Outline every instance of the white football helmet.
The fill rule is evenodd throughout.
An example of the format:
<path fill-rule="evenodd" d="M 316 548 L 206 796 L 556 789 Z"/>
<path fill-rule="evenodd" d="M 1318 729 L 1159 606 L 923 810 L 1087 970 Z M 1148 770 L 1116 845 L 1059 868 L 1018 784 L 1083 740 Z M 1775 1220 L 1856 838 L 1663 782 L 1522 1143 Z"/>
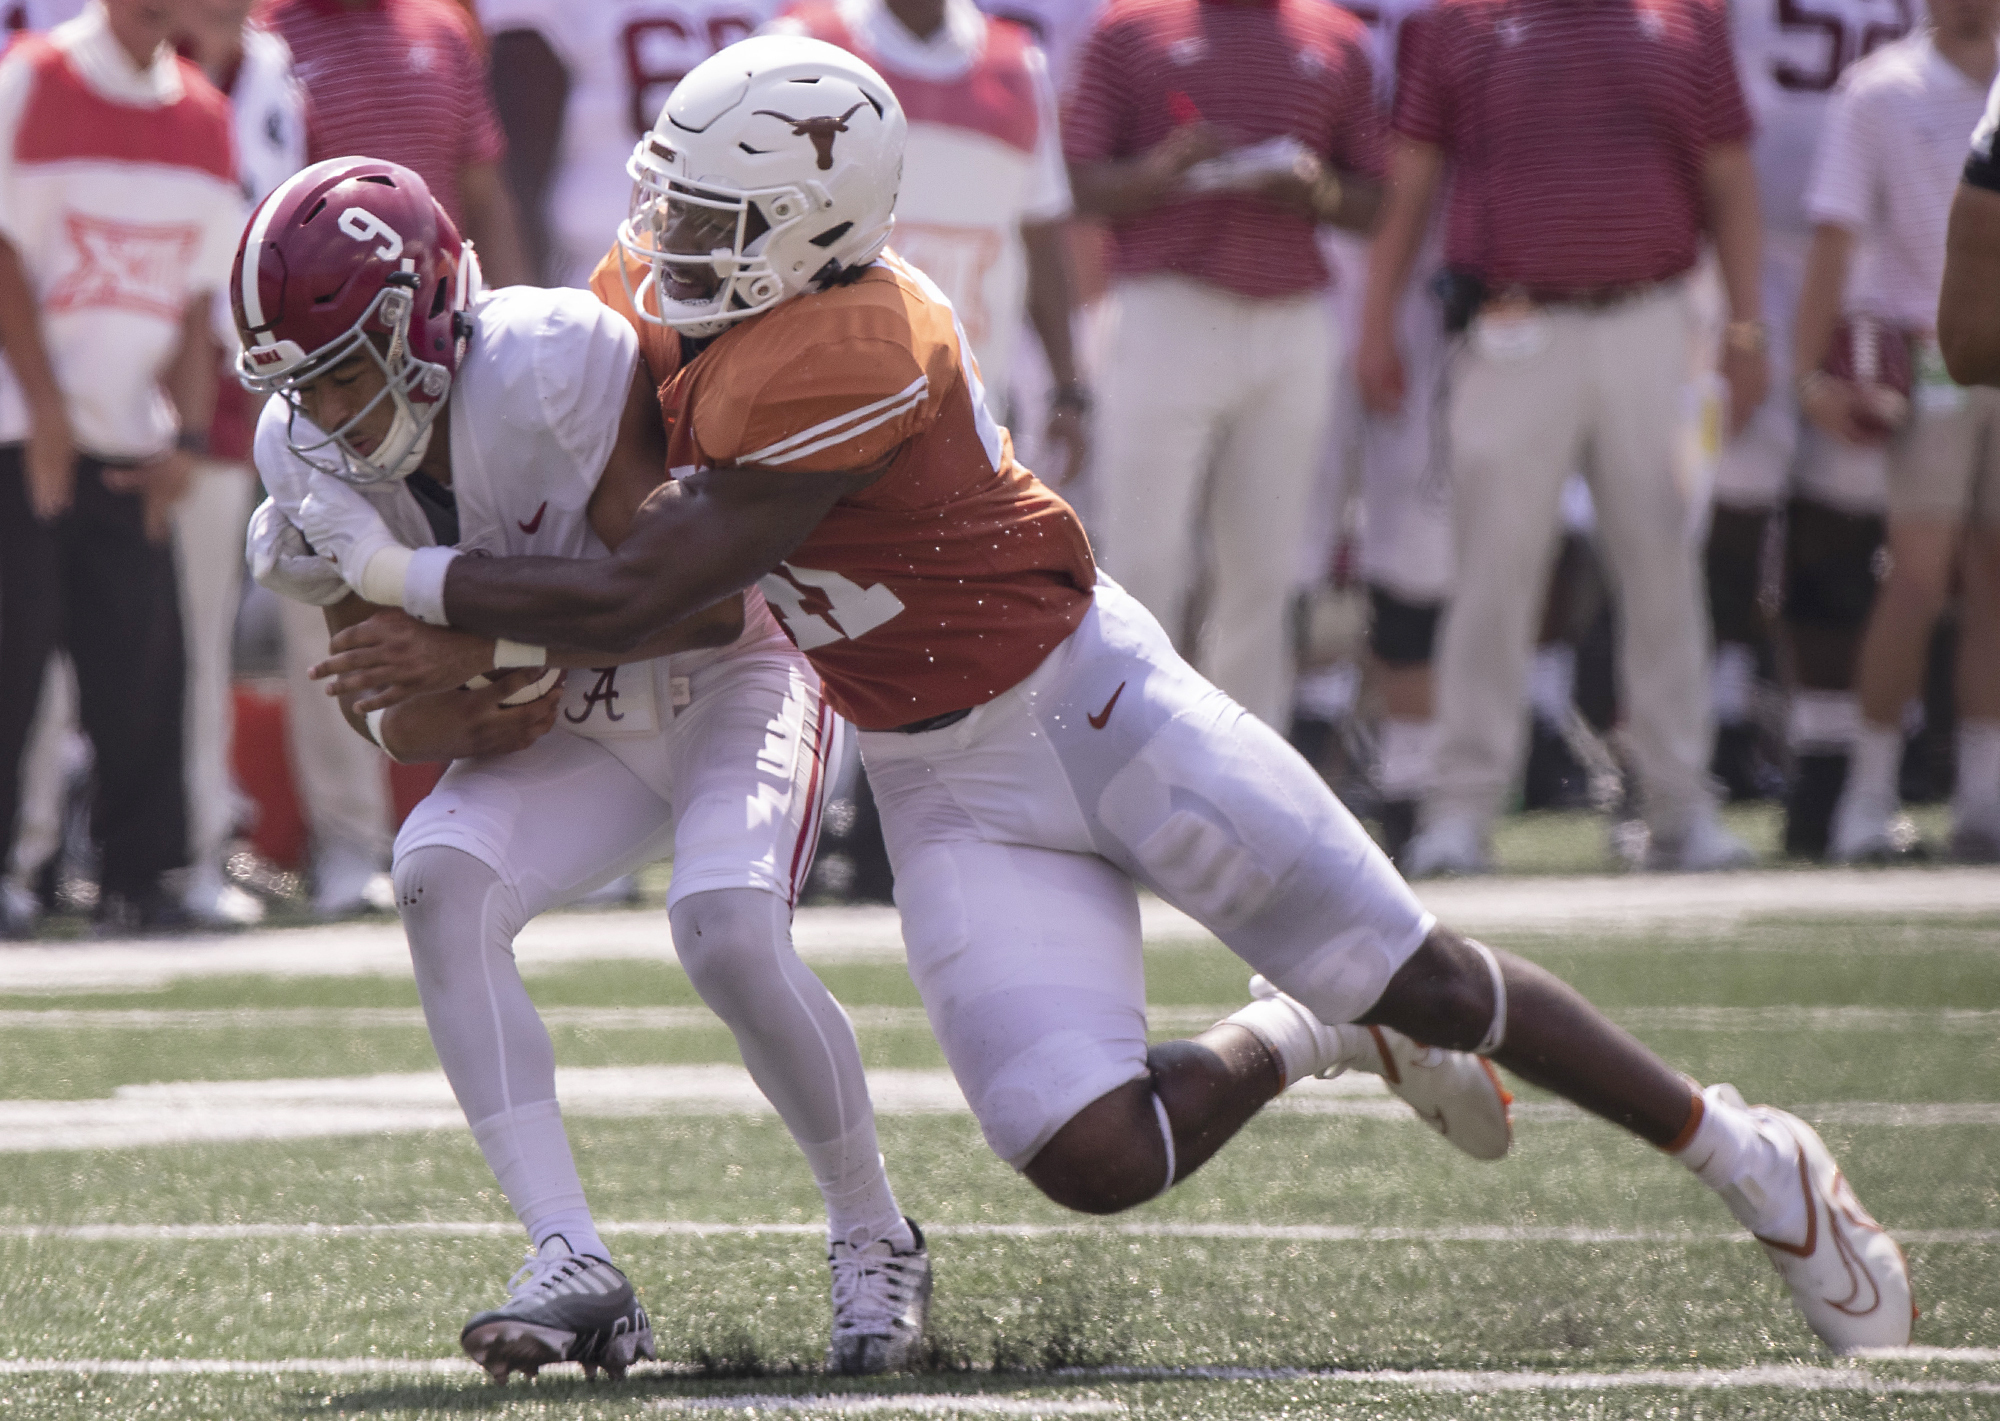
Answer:
<path fill-rule="evenodd" d="M 679 81 L 650 133 L 640 139 L 627 166 L 635 184 L 629 216 L 619 229 L 620 248 L 649 269 L 637 291 L 630 290 L 629 264 L 620 262 L 634 307 L 642 317 L 695 336 L 708 335 L 871 262 L 889 240 L 908 124 L 892 89 L 868 64 L 834 45 L 802 36 L 768 35 L 741 40 L 710 57 Z"/>

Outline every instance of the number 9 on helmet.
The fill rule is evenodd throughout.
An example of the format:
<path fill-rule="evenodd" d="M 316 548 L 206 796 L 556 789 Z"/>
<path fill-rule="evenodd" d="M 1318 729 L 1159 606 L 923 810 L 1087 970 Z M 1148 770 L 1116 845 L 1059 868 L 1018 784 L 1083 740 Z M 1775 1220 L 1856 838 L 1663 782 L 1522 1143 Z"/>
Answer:
<path fill-rule="evenodd" d="M 284 397 L 293 413 L 288 439 L 294 452 L 313 466 L 361 486 L 400 479 L 416 468 L 428 446 L 433 420 L 443 407 L 470 327 L 461 317 L 482 287 L 476 257 L 418 175 L 397 163 L 348 156 L 315 163 L 273 190 L 253 213 L 240 241 L 230 282 L 231 305 L 242 345 L 237 376 L 249 390 Z M 299 391 L 356 356 L 370 357 L 384 378 L 380 393 L 332 430 L 320 431 L 302 413 Z M 354 440 L 383 399 L 394 402 L 388 430 L 364 452 Z"/>

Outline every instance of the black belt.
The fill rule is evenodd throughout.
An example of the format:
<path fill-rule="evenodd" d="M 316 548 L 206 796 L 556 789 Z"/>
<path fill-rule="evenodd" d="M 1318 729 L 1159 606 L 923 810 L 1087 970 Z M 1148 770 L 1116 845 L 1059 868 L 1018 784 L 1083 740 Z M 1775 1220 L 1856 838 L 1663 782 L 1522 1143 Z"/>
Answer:
<path fill-rule="evenodd" d="M 1565 307 L 1588 310 L 1604 310 L 1650 295 L 1666 285 L 1668 281 L 1650 281 L 1580 289 L 1556 289 L 1533 287 L 1512 287 L 1501 290 L 1489 299 L 1489 304 L 1504 303 L 1511 297 L 1521 297 L 1537 307 Z"/>
<path fill-rule="evenodd" d="M 963 721 L 971 714 L 971 707 L 943 713 L 900 726 L 891 728 L 889 733 L 916 734 L 945 728 Z"/>

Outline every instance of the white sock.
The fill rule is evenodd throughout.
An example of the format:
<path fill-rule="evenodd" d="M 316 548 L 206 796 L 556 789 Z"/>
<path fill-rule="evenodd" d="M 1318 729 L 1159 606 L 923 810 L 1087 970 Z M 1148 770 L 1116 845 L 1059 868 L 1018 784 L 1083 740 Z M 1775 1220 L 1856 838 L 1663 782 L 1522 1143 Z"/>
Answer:
<path fill-rule="evenodd" d="M 1953 797 L 1953 819 L 1956 824 L 1986 827 L 2000 821 L 2000 721 L 1965 719 L 1960 722 L 1956 734 L 1957 758 L 1956 781 Z"/>
<path fill-rule="evenodd" d="M 546 1100 L 525 1105 L 486 1118 L 471 1126 L 475 1139 L 507 1198 L 538 1250 L 550 1236 L 561 1233 L 573 1252 L 593 1254 L 610 1261 L 610 1253 L 594 1227 L 564 1129 L 557 1100 Z"/>
<path fill-rule="evenodd" d="M 1420 799 L 1429 788 L 1437 728 L 1435 720 L 1410 720 L 1391 717 L 1383 722 L 1380 739 L 1380 789 L 1384 797 L 1391 800 Z"/>
<path fill-rule="evenodd" d="M 1862 803 L 1900 803 L 1897 784 L 1903 748 L 1903 733 L 1899 727 L 1885 727 L 1863 720 L 1852 746 L 1845 797 L 1852 796 Z"/>
<path fill-rule="evenodd" d="M 1566 643 L 1556 642 L 1536 647 L 1529 675 L 1529 703 L 1536 715 L 1551 726 L 1560 727 L 1566 722 L 1573 697 L 1575 673 L 1575 650 Z"/>
<path fill-rule="evenodd" d="M 1226 1023 L 1244 1027 L 1259 1039 L 1279 1065 L 1282 1078 L 1281 1090 L 1322 1072 L 1345 1068 L 1367 1058 L 1373 1047 L 1364 1028 L 1320 1022 L 1302 1003 L 1282 994 L 1255 1001 L 1224 1019 Z"/>
<path fill-rule="evenodd" d="M 901 1249 L 913 1242 L 887 1178 L 872 1122 L 843 1136 L 823 1143 L 799 1143 L 827 1208 L 829 1238 L 851 1242 L 891 1237 Z"/>
<path fill-rule="evenodd" d="M 1787 735 L 1789 745 L 1797 753 L 1820 754 L 1847 754 L 1860 730 L 1861 722 L 1858 698 L 1852 691 L 1798 690 L 1793 695 L 1788 716 Z"/>
<path fill-rule="evenodd" d="M 1738 1221 L 1760 1235 L 1795 1242 L 1804 1238 L 1804 1194 L 1796 1187 L 1797 1165 L 1796 1146 L 1787 1138 L 1775 1138 L 1762 1130 L 1757 1119 L 1728 1085 L 1714 1085 L 1701 1092 L 1702 1117 L 1691 1140 L 1675 1156 L 1703 1182 L 1720 1195 Z"/>
<path fill-rule="evenodd" d="M 1714 649 L 1711 671 L 1711 698 L 1714 717 L 1718 724 L 1735 724 L 1749 719 L 1755 675 L 1755 655 L 1752 647 L 1736 642 L 1721 642 Z"/>

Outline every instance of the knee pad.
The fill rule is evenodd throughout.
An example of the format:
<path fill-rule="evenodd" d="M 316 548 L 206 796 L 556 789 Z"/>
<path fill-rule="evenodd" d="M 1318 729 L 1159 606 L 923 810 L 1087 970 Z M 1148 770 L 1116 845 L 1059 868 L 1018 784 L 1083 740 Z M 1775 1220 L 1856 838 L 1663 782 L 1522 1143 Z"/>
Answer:
<path fill-rule="evenodd" d="M 1885 538 L 1885 521 L 1881 516 L 1850 514 L 1810 500 L 1796 498 L 1788 506 L 1784 564 L 1784 617 L 1791 624 L 1858 633 L 1867 621 L 1876 593 L 1876 556 Z"/>
<path fill-rule="evenodd" d="M 1403 600 L 1379 586 L 1371 586 L 1369 590 L 1372 614 L 1368 642 L 1371 652 L 1386 665 L 1400 668 L 1427 664 L 1433 659 L 1436 632 L 1442 609 L 1441 603 L 1414 603 Z"/>
<path fill-rule="evenodd" d="M 1716 642 L 1755 645 L 1763 638 L 1758 606 L 1763 577 L 1765 536 L 1770 516 L 1767 511 L 1716 507 L 1704 555 L 1710 614 Z"/>

